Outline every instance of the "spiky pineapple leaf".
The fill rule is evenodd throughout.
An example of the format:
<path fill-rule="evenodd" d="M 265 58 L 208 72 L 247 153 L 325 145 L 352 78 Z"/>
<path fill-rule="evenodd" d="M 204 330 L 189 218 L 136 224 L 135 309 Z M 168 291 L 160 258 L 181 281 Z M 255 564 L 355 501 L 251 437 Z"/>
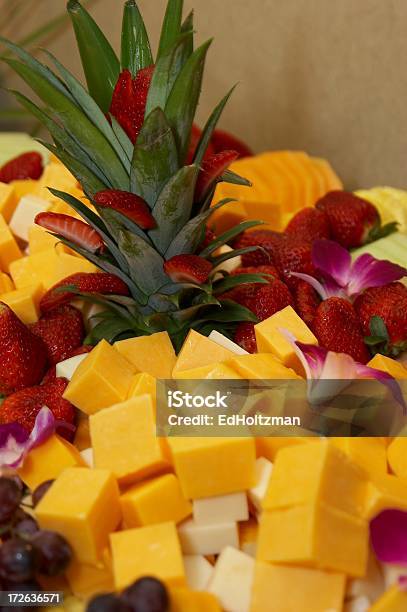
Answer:
<path fill-rule="evenodd" d="M 182 24 L 181 29 L 181 33 L 191 32 L 193 34 L 192 35 L 189 40 L 188 47 L 188 56 L 192 54 L 194 50 L 194 12 L 192 9 L 191 11 L 187 16 Z"/>
<path fill-rule="evenodd" d="M 190 218 L 191 214 L 197 177 L 200 169 L 195 165 L 183 167 L 170 179 L 161 192 L 153 209 L 153 215 L 157 223 L 157 227 L 149 232 L 149 236 L 156 247 L 161 254 L 165 254 L 169 246 L 175 237 L 186 224 Z"/>
<path fill-rule="evenodd" d="M 216 107 L 210 116 L 202 132 L 194 157 L 194 163 L 200 165 L 204 158 L 205 153 L 207 149 L 215 129 L 221 116 L 223 111 L 233 92 L 236 87 L 236 85 L 231 88 L 231 89 Z"/>
<path fill-rule="evenodd" d="M 146 233 L 128 217 L 115 210 L 109 208 L 101 207 L 95 203 L 95 206 L 99 214 L 108 228 L 115 240 L 118 241 L 120 233 L 123 229 L 125 229 L 135 234 L 149 244 L 152 244 Z"/>
<path fill-rule="evenodd" d="M 230 184 L 233 184 L 243 186 L 251 187 L 252 185 L 251 181 L 245 178 L 230 170 L 228 170 L 223 173 L 222 178 L 221 180 Z"/>
<path fill-rule="evenodd" d="M 247 247 L 239 249 L 235 249 L 229 252 L 224 253 L 215 257 L 211 257 L 211 261 L 214 267 L 216 267 L 229 260 L 251 252 L 257 251 L 260 248 L 256 246 L 250 246 L 252 247 Z"/>
<path fill-rule="evenodd" d="M 201 320 L 194 321 L 194 325 L 200 325 L 207 322 L 209 320 L 219 322 L 233 322 L 235 323 L 243 321 L 254 322 L 255 324 L 258 320 L 255 314 L 247 308 L 236 303 L 231 300 L 222 300 L 222 308 L 217 309 L 213 309 L 210 311 L 205 313 L 205 317 Z"/>
<path fill-rule="evenodd" d="M 183 6 L 183 0 L 168 0 L 166 11 L 162 27 L 161 32 L 157 57 L 157 62 L 167 50 L 167 49 L 173 45 L 180 33 L 181 29 Z"/>
<path fill-rule="evenodd" d="M 112 129 L 117 139 L 129 162 L 129 173 L 134 150 L 134 146 L 130 139 L 117 120 L 114 116 L 110 115 L 111 124 Z"/>
<path fill-rule="evenodd" d="M 240 286 L 238 285 L 253 283 L 268 284 L 270 281 L 263 276 L 258 274 L 238 274 L 234 275 L 229 275 L 222 279 L 217 280 L 213 284 L 213 291 L 215 295 L 219 295 L 234 288 Z"/>
<path fill-rule="evenodd" d="M 122 69 L 128 69 L 135 77 L 138 71 L 153 64 L 153 59 L 149 39 L 144 22 L 135 0 L 128 0 L 125 4 L 123 18 L 121 40 L 121 63 Z"/>
<path fill-rule="evenodd" d="M 179 167 L 177 148 L 173 133 L 164 113 L 161 109 L 157 108 L 147 116 L 138 137 L 133 156 L 131 172 L 131 190 L 142 198 L 153 208 L 161 191 L 170 178 L 175 175 Z"/>
<path fill-rule="evenodd" d="M 143 292 L 147 297 L 155 293 L 168 282 L 168 278 L 163 270 L 164 260 L 156 250 L 139 237 L 125 230 L 120 233 L 119 240 L 119 247 L 128 261 L 131 277 L 134 282 Z M 147 304 L 148 298 L 144 303 Z"/>
<path fill-rule="evenodd" d="M 107 112 L 110 106 L 114 89 L 120 73 L 120 63 L 112 47 L 99 27 L 90 15 L 77 0 L 69 0 L 67 7 L 74 27 L 77 42 L 86 79 L 90 95 L 93 97 L 103 112 Z"/>
<path fill-rule="evenodd" d="M 206 55 L 213 40 L 209 40 L 200 47 L 191 55 L 177 78 L 167 101 L 165 112 L 169 122 L 174 131 L 178 148 L 180 164 L 183 164 L 186 158 L 188 152 L 192 125 L 196 112 L 201 91 Z"/>
<path fill-rule="evenodd" d="M 206 257 L 208 256 L 220 247 L 226 244 L 234 238 L 245 231 L 251 228 L 264 224 L 264 221 L 254 220 L 244 222 L 240 223 L 223 233 L 219 236 L 213 241 L 202 251 L 201 256 Z"/>

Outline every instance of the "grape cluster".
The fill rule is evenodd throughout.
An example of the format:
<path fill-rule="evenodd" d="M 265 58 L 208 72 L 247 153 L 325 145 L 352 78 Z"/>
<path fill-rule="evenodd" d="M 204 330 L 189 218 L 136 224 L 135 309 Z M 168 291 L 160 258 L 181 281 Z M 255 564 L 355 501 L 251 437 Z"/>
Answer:
<path fill-rule="evenodd" d="M 98 595 L 91 600 L 87 607 L 87 612 L 168 612 L 169 608 L 169 598 L 165 585 L 159 580 L 152 577 L 145 577 L 136 581 L 124 591 L 121 595 L 109 594 Z"/>
<path fill-rule="evenodd" d="M 31 591 L 38 591 L 42 589 L 37 581 L 39 576 L 56 576 L 62 574 L 66 569 L 71 560 L 72 554 L 70 546 L 62 536 L 54 532 L 41 530 L 33 517 L 23 509 L 22 504 L 24 493 L 24 486 L 18 477 L 0 477 L 0 590 Z M 49 487 L 51 482 L 41 484 L 33 493 L 33 502 L 35 506 Z"/>

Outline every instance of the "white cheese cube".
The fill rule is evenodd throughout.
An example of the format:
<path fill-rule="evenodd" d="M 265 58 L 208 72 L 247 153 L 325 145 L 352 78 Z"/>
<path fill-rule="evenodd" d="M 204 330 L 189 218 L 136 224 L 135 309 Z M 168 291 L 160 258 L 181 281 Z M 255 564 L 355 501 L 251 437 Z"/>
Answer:
<path fill-rule="evenodd" d="M 198 499 L 193 501 L 193 516 L 196 523 L 201 525 L 210 524 L 216 524 L 228 522 L 245 521 L 249 519 L 249 513 L 246 493 L 241 492 L 231 494 Z"/>
<path fill-rule="evenodd" d="M 393 585 L 397 584 L 400 577 L 407 575 L 407 567 L 402 565 L 392 564 L 383 563 L 382 566 L 383 574 L 385 589 L 386 590 L 392 587 Z"/>
<path fill-rule="evenodd" d="M 209 339 L 221 346 L 233 352 L 238 355 L 242 355 L 249 354 L 248 352 L 228 338 L 216 330 L 214 330 L 209 334 Z"/>
<path fill-rule="evenodd" d="M 88 352 L 80 355 L 78 355 L 70 358 L 58 363 L 56 366 L 56 377 L 66 378 L 70 382 L 76 370 L 80 364 L 88 356 Z"/>
<path fill-rule="evenodd" d="M 227 546 L 239 547 L 239 538 L 237 524 L 236 522 L 222 523 L 202 525 L 196 523 L 193 519 L 189 519 L 181 524 L 178 528 L 178 533 L 182 550 L 185 555 L 207 555 L 218 554 Z"/>
<path fill-rule="evenodd" d="M 238 268 L 242 266 L 242 261 L 240 256 L 236 256 L 227 260 L 220 264 L 215 268 L 215 271 L 219 271 L 223 270 L 229 273 Z M 215 252 L 215 256 L 217 256 L 229 253 L 234 249 L 227 245 L 223 245 Z M 217 276 L 220 277 L 219 273 Z"/>
<path fill-rule="evenodd" d="M 344 612 L 368 612 L 371 607 L 371 603 L 369 599 L 365 596 L 360 596 L 345 603 Z"/>
<path fill-rule="evenodd" d="M 256 460 L 255 469 L 256 484 L 248 492 L 249 499 L 256 509 L 256 510 L 260 511 L 262 502 L 267 490 L 273 467 L 273 465 L 268 459 L 261 457 Z"/>
<path fill-rule="evenodd" d="M 223 609 L 227 612 L 249 612 L 250 608 L 255 565 L 255 560 L 251 557 L 236 549 L 231 547 L 226 547 L 222 552 L 216 562 L 213 574 L 208 586 L 207 590 L 217 596 Z"/>
<path fill-rule="evenodd" d="M 88 467 L 93 468 L 94 466 L 94 457 L 93 450 L 92 448 L 88 448 L 81 451 L 80 454 L 85 462 L 88 466 Z"/>
<path fill-rule="evenodd" d="M 190 589 L 201 591 L 206 590 L 209 581 L 212 576 L 214 568 L 204 556 L 200 555 L 187 555 L 183 557 L 187 584 Z"/>
<path fill-rule="evenodd" d="M 28 233 L 30 228 L 34 223 L 35 218 L 37 214 L 48 211 L 51 207 L 52 203 L 36 196 L 28 195 L 21 198 L 10 221 L 9 227 L 14 235 L 24 241 L 28 242 Z"/>

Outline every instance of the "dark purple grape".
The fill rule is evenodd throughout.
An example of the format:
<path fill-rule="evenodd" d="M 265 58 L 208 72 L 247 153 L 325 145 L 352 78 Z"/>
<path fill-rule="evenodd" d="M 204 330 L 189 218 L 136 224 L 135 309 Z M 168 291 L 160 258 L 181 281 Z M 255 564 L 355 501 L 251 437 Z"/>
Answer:
<path fill-rule="evenodd" d="M 72 556 L 72 551 L 70 546 L 63 536 L 57 533 L 51 531 L 41 530 L 33 537 L 32 542 L 38 557 L 38 572 L 47 576 L 56 576 L 63 573 L 70 563 Z"/>
<path fill-rule="evenodd" d="M 117 596 L 113 594 L 102 594 L 104 595 L 99 595 L 90 600 L 86 608 L 86 612 L 132 612 L 131 608 L 122 600 Z"/>
<path fill-rule="evenodd" d="M 35 488 L 35 489 L 32 494 L 32 496 L 33 506 L 36 507 L 42 498 L 51 486 L 53 484 L 54 480 L 53 479 L 45 481 Z"/>
<path fill-rule="evenodd" d="M 5 542 L 0 548 L 0 577 L 6 581 L 17 582 L 22 582 L 29 581 L 34 577 L 37 566 L 37 562 L 35 550 L 31 544 L 18 538 L 14 538 Z"/>
<path fill-rule="evenodd" d="M 0 477 L 0 525 L 3 525 L 10 521 L 21 503 L 22 497 L 22 490 L 19 486 L 16 480 L 12 478 Z"/>
<path fill-rule="evenodd" d="M 124 591 L 122 595 L 123 600 L 130 605 L 133 612 L 167 612 L 169 608 L 169 599 L 166 587 L 160 580 L 152 577 L 143 577 L 135 582 Z"/>
<path fill-rule="evenodd" d="M 30 538 L 37 532 L 38 532 L 39 528 L 38 524 L 34 518 L 28 515 L 25 518 L 19 521 L 14 525 L 13 529 L 15 535 L 23 539 Z"/>

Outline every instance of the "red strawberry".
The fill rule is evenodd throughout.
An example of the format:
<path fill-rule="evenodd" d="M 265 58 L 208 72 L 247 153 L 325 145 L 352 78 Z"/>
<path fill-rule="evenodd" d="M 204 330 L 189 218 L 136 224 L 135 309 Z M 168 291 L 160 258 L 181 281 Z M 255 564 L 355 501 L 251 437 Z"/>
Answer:
<path fill-rule="evenodd" d="M 254 297 L 248 299 L 246 305 L 257 317 L 261 322 L 287 306 L 293 305 L 293 298 L 288 288 L 283 282 L 278 279 L 274 279 L 268 285 L 259 285 Z"/>
<path fill-rule="evenodd" d="M 291 272 L 299 272 L 308 274 L 312 276 L 316 273 L 312 260 L 312 246 L 310 242 L 301 240 L 294 236 L 286 235 L 284 240 L 281 241 L 278 248 L 275 252 L 275 264 L 280 274 L 281 279 L 287 284 L 290 289 L 294 289 L 299 282 L 297 278 L 291 275 Z"/>
<path fill-rule="evenodd" d="M 152 229 L 156 226 L 156 222 L 150 211 L 150 209 L 145 201 L 141 197 L 129 192 L 117 190 L 105 190 L 95 194 L 93 199 L 96 204 L 105 208 L 110 208 L 119 212 L 129 218 L 142 229 Z"/>
<path fill-rule="evenodd" d="M 242 284 L 226 292 L 219 297 L 220 300 L 226 300 L 224 299 L 232 300 L 239 304 L 248 308 L 256 294 L 258 290 L 261 285 L 254 283 L 245 283 L 247 284 Z"/>
<path fill-rule="evenodd" d="M 257 353 L 257 346 L 254 328 L 254 324 L 249 322 L 242 322 L 237 326 L 234 337 L 234 341 L 245 350 L 250 353 Z"/>
<path fill-rule="evenodd" d="M 40 383 L 47 363 L 47 352 L 44 343 L 27 328 L 7 305 L 0 301 L 0 394 L 7 394 Z"/>
<path fill-rule="evenodd" d="M 384 344 L 384 352 L 395 355 L 407 349 L 407 288 L 400 282 L 394 282 L 381 287 L 370 288 L 356 298 L 354 306 L 361 324 L 363 334 L 368 337 L 372 336 L 371 323 L 373 317 L 380 317 L 385 325 L 387 331 L 380 342 L 378 337 L 378 344 Z"/>
<path fill-rule="evenodd" d="M 0 423 L 5 424 L 17 422 L 30 432 L 34 426 L 36 417 L 43 406 L 47 406 L 58 421 L 62 421 L 70 425 L 74 425 L 75 421 L 75 409 L 67 400 L 63 399 L 63 394 L 68 384 L 67 380 L 59 378 L 49 383 L 20 390 L 5 399 L 0 408 Z M 68 430 L 61 425 L 56 431 L 70 440 L 73 436 L 73 432 Z"/>
<path fill-rule="evenodd" d="M 222 153 L 218 153 L 203 161 L 196 185 L 195 194 L 195 201 L 202 201 L 207 196 L 211 189 L 216 183 L 231 163 L 237 159 L 238 155 L 237 151 L 223 151 Z"/>
<path fill-rule="evenodd" d="M 337 190 L 330 192 L 320 199 L 315 205 L 318 210 L 325 211 L 328 217 L 332 238 L 346 248 L 352 248 L 360 246 L 369 240 L 369 233 L 375 228 L 380 225 L 380 217 L 376 208 L 369 202 L 351 193 Z"/>
<path fill-rule="evenodd" d="M 218 129 L 214 131 L 212 136 L 211 143 L 216 153 L 232 149 L 238 152 L 239 158 L 244 157 L 252 156 L 253 154 L 252 150 L 242 141 L 231 134 L 229 132 Z"/>
<path fill-rule="evenodd" d="M 203 258 L 196 255 L 179 255 L 173 257 L 164 263 L 164 272 L 175 282 L 189 282 L 202 284 L 206 282 L 212 269 L 212 264 Z"/>
<path fill-rule="evenodd" d="M 80 311 L 69 305 L 65 305 L 44 314 L 39 321 L 31 326 L 31 331 L 36 335 L 42 339 L 47 348 L 48 356 L 48 360 L 50 364 L 55 364 L 71 356 L 73 351 L 81 346 L 84 338 L 85 333 L 82 315 Z"/>
<path fill-rule="evenodd" d="M 12 181 L 17 180 L 31 179 L 36 180 L 40 178 L 43 172 L 43 163 L 42 156 L 36 152 L 28 152 L 22 154 L 3 165 L 0 170 L 0 182 L 9 183 Z"/>
<path fill-rule="evenodd" d="M 342 298 L 336 297 L 332 297 L 320 303 L 313 324 L 313 330 L 321 346 L 331 351 L 341 353 L 348 353 L 356 362 L 365 363 L 369 360 L 369 354 L 365 345 L 360 325 L 353 305 L 348 301 Z"/>
<path fill-rule="evenodd" d="M 308 240 L 312 242 L 318 239 L 330 239 L 330 228 L 327 214 L 322 210 L 310 207 L 306 207 L 298 212 L 291 220 L 286 227 L 285 233 L 295 236 L 304 240 Z"/>
<path fill-rule="evenodd" d="M 259 246 L 263 248 L 243 255 L 241 256 L 243 267 L 256 267 L 262 265 L 268 265 L 273 262 L 274 264 L 275 254 L 284 236 L 283 234 L 269 230 L 257 230 L 249 232 L 245 232 L 237 238 L 233 245 L 235 249 L 239 249 L 254 246 Z"/>
<path fill-rule="evenodd" d="M 202 130 L 195 124 L 192 124 L 191 135 L 189 150 L 187 159 L 185 163 L 187 165 L 191 165 L 193 162 L 194 156 L 202 134 Z M 210 157 L 216 153 L 214 149 L 210 142 L 205 153 L 204 159 Z"/>
<path fill-rule="evenodd" d="M 135 143 L 143 123 L 147 98 L 154 70 L 154 66 L 150 66 L 139 71 L 134 79 L 129 70 L 124 70 L 120 75 L 113 94 L 111 105 L 109 111 L 116 119 L 127 134 L 132 142 Z"/>
<path fill-rule="evenodd" d="M 270 275 L 276 278 L 279 278 L 279 273 L 274 265 L 262 265 L 258 266 L 250 266 L 237 268 L 232 271 L 230 275 L 249 274 L 263 274 Z M 272 280 L 267 277 L 268 280 Z"/>
<path fill-rule="evenodd" d="M 68 291 L 60 291 L 61 287 L 74 285 L 79 292 L 94 294 L 113 295 L 129 295 L 129 291 L 127 286 L 123 281 L 113 274 L 99 273 L 76 273 L 59 282 L 44 294 L 40 302 L 40 308 L 43 313 L 47 312 L 62 305 L 66 304 L 75 299 L 75 293 Z"/>
<path fill-rule="evenodd" d="M 44 212 L 38 214 L 35 218 L 35 223 L 40 226 L 50 231 L 63 237 L 73 243 L 93 253 L 104 251 L 105 247 L 104 243 L 100 235 L 91 227 L 86 223 L 69 215 L 49 212 Z"/>
<path fill-rule="evenodd" d="M 204 250 L 212 241 L 216 239 L 216 235 L 215 234 L 209 227 L 205 227 L 205 234 L 203 239 L 200 245 L 199 246 L 199 252 Z"/>
<path fill-rule="evenodd" d="M 298 314 L 310 328 L 312 328 L 314 319 L 321 300 L 318 294 L 310 284 L 304 281 L 299 281 L 294 290 L 295 308 Z"/>

